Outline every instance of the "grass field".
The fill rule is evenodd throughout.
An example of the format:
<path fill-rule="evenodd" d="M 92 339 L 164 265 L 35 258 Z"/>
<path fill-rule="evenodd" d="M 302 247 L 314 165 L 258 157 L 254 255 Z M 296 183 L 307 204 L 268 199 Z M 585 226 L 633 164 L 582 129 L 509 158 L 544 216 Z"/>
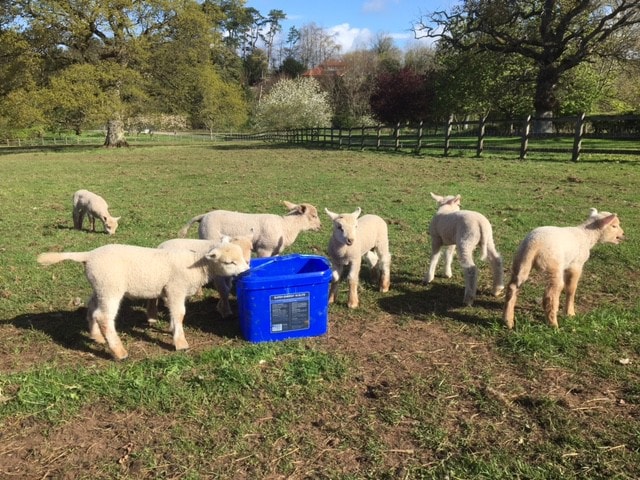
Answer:
<path fill-rule="evenodd" d="M 0 478 L 172 478 L 467 479 L 640 478 L 640 317 L 639 165 L 626 160 L 572 162 L 430 157 L 369 152 L 313 150 L 227 143 L 223 145 L 147 146 L 116 150 L 88 147 L 0 151 Z M 352 212 L 357 207 L 387 219 L 393 256 L 391 292 L 382 295 L 363 278 L 359 310 L 346 308 L 346 285 L 330 310 L 328 335 L 284 342 L 252 344 L 242 340 L 237 319 L 223 321 L 215 311 L 216 294 L 209 290 L 187 303 L 186 336 L 192 348 L 186 353 L 173 352 L 166 315 L 157 326 L 146 326 L 142 302 L 125 301 L 121 308 L 117 327 L 131 358 L 119 363 L 87 336 L 84 303 L 91 292 L 80 265 L 70 262 L 43 268 L 34 261 L 38 253 L 51 250 L 84 251 L 112 242 L 153 247 L 174 235 L 191 217 L 215 208 L 284 214 L 283 200 L 314 203 L 320 211 Z M 524 287 L 516 309 L 516 330 L 508 333 L 500 324 L 502 300 L 491 297 L 489 266 L 480 262 L 480 292 L 474 307 L 462 307 L 463 283 L 461 269 L 455 263 L 453 279 L 438 276 L 430 287 L 421 283 L 429 258 L 427 226 L 435 207 L 428 193 L 461 194 L 464 208 L 480 211 L 492 221 L 497 246 L 505 260 L 506 279 L 514 250 L 527 232 L 538 225 L 571 225 L 583 222 L 591 207 L 618 213 L 628 239 L 620 245 L 597 245 L 593 251 L 578 289 L 576 318 L 561 318 L 559 331 L 545 326 L 540 304 L 543 282 L 536 274 Z M 107 198 L 112 215 L 122 217 L 116 236 L 72 230 L 71 196 L 78 188 L 87 188 Z M 289 251 L 325 255 L 330 233 L 329 218 L 322 212 L 322 231 L 302 233 Z"/>

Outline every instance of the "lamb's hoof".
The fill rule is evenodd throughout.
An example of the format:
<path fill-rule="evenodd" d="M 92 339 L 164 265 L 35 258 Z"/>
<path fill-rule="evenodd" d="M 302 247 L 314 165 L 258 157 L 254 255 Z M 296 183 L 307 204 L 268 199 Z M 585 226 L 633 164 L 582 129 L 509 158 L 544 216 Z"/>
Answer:
<path fill-rule="evenodd" d="M 180 340 L 175 342 L 175 347 L 176 351 L 184 351 L 189 349 L 189 346 L 186 340 Z"/>
<path fill-rule="evenodd" d="M 99 344 L 104 344 L 106 343 L 106 339 L 101 335 L 99 336 L 95 335 L 97 336 L 91 336 L 90 338 L 95 342 Z"/>
<path fill-rule="evenodd" d="M 499 286 L 495 288 L 494 287 L 493 293 L 492 291 L 493 296 L 497 297 L 501 296 L 504 292 L 504 286 Z"/>
<path fill-rule="evenodd" d="M 116 352 L 112 352 L 112 354 L 115 360 L 118 361 L 122 361 L 127 359 L 128 357 L 128 353 L 127 351 L 123 349 L 123 350 Z"/>

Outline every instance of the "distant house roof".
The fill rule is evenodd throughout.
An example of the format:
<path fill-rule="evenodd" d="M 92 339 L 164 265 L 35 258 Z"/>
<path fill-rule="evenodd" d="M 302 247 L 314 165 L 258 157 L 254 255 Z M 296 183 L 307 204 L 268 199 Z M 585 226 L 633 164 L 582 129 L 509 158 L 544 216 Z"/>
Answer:
<path fill-rule="evenodd" d="M 326 76 L 341 76 L 345 74 L 346 68 L 346 64 L 340 60 L 329 60 L 324 62 L 313 68 L 308 70 L 301 75 L 304 77 L 314 77 L 314 78 Z"/>

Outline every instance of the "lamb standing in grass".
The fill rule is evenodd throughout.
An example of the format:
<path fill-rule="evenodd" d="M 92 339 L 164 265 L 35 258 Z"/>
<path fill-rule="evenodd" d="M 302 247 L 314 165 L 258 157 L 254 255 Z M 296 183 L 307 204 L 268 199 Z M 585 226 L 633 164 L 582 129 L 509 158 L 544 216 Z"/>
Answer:
<path fill-rule="evenodd" d="M 424 277 L 424 282 L 429 283 L 433 280 L 442 247 L 445 246 L 445 276 L 449 279 L 452 275 L 451 266 L 456 247 L 464 273 L 465 283 L 464 304 L 469 306 L 473 304 L 477 290 L 477 268 L 474 262 L 473 253 L 477 246 L 480 245 L 482 260 L 489 259 L 493 275 L 493 295 L 498 296 L 504 288 L 503 281 L 503 268 L 502 259 L 495 247 L 493 237 L 491 224 L 486 217 L 476 211 L 460 210 L 461 195 L 443 197 L 431 193 L 432 198 L 437 201 L 438 209 L 431 221 L 429 228 L 432 245 L 432 252 L 429 268 Z"/>
<path fill-rule="evenodd" d="M 236 275 L 250 269 L 239 245 L 229 243 L 218 246 L 203 255 L 187 250 L 156 249 L 127 245 L 110 244 L 87 252 L 50 252 L 39 255 L 37 261 L 45 266 L 67 260 L 84 263 L 86 276 L 93 289 L 93 294 L 87 304 L 87 317 L 91 338 L 100 343 L 106 342 L 116 360 L 129 356 L 115 330 L 115 320 L 122 298 L 151 299 L 162 298 L 170 311 L 173 340 L 176 350 L 183 350 L 189 347 L 184 335 L 183 324 L 186 298 L 213 279 L 214 275 L 229 276 Z"/>
<path fill-rule="evenodd" d="M 267 257 L 280 254 L 286 248 L 292 245 L 301 231 L 313 230 L 317 232 L 322 226 L 315 206 L 305 203 L 298 205 L 285 201 L 284 203 L 289 212 L 283 216 L 271 214 L 256 214 L 216 210 L 192 218 L 180 231 L 178 236 L 185 237 L 189 228 L 193 223 L 200 222 L 199 231 L 199 239 L 217 239 L 224 235 L 231 236 L 243 236 L 253 233 L 253 249 L 259 257 Z"/>
<path fill-rule="evenodd" d="M 168 240 L 159 245 L 158 248 L 171 249 L 186 249 L 197 253 L 203 255 L 221 244 L 230 242 L 239 245 L 242 249 L 244 259 L 249 264 L 251 257 L 252 239 L 250 235 L 241 237 L 224 237 L 219 240 L 187 239 L 181 238 Z M 232 277 L 228 276 L 220 276 L 216 275 L 213 280 L 216 289 L 220 297 L 216 309 L 223 318 L 232 315 L 229 299 L 231 288 Z M 149 300 L 147 314 L 150 322 L 157 320 L 157 299 L 155 300 Z"/>
<path fill-rule="evenodd" d="M 328 250 L 332 265 L 333 272 L 329 298 L 329 303 L 333 303 L 336 299 L 339 284 L 344 268 L 349 265 L 348 281 L 349 285 L 348 308 L 357 308 L 359 304 L 358 287 L 362 258 L 364 255 L 372 270 L 372 278 L 378 280 L 380 292 L 387 292 L 390 287 L 390 271 L 391 255 L 389 251 L 388 230 L 386 222 L 379 216 L 368 214 L 358 219 L 362 209 L 358 208 L 353 213 L 338 214 L 324 209 L 333 222 L 333 232 L 329 244 Z"/>
<path fill-rule="evenodd" d="M 559 308 L 560 296 L 564 288 L 566 298 L 564 312 L 567 316 L 575 316 L 575 294 L 584 266 L 590 255 L 590 250 L 598 243 L 610 243 L 617 244 L 625 238 L 617 215 L 606 212 L 599 212 L 593 207 L 588 218 L 582 225 L 570 227 L 543 226 L 532 230 L 520 244 L 513 261 L 512 276 L 507 289 L 503 318 L 506 327 L 512 329 L 514 325 L 514 311 L 519 290 L 529 276 L 532 268 L 537 268 L 545 274 L 547 282 L 543 299 L 543 306 L 549 325 L 558 328 L 557 313 Z"/>
<path fill-rule="evenodd" d="M 105 231 L 110 235 L 115 233 L 118 226 L 118 222 L 121 217 L 112 217 L 108 211 L 108 206 L 105 200 L 100 196 L 87 190 L 77 190 L 73 196 L 73 220 L 75 229 L 81 230 L 85 214 L 86 214 L 90 222 L 92 231 L 95 231 L 95 219 L 98 218 L 102 221 Z"/>

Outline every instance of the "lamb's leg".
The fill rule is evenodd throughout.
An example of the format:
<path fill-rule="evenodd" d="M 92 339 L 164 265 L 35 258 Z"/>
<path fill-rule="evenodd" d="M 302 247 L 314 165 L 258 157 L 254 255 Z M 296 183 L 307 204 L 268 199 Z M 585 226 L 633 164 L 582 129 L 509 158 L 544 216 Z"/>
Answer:
<path fill-rule="evenodd" d="M 387 253 L 388 254 L 381 255 L 378 267 L 380 272 L 380 279 L 379 288 L 380 292 L 384 293 L 389 291 L 390 287 L 390 271 L 391 255 Z"/>
<path fill-rule="evenodd" d="M 474 302 L 477 290 L 477 268 L 475 265 L 473 258 L 473 250 L 468 249 L 458 248 L 459 255 L 464 274 L 465 282 L 465 290 L 463 303 L 468 306 L 471 306 Z"/>
<path fill-rule="evenodd" d="M 557 312 L 558 314 L 560 296 L 563 288 L 563 274 L 556 264 L 547 270 L 548 281 L 543 298 L 543 305 L 546 317 L 550 325 L 558 329 Z"/>
<path fill-rule="evenodd" d="M 81 230 L 82 226 L 82 216 L 80 212 L 80 211 L 76 208 L 74 206 L 72 214 L 74 226 L 75 229 L 80 230 Z"/>
<path fill-rule="evenodd" d="M 95 216 L 88 214 L 88 217 L 90 221 L 91 227 L 91 231 L 94 232 L 95 232 Z"/>
<path fill-rule="evenodd" d="M 582 268 L 574 268 L 564 272 L 564 280 L 566 300 L 565 305 L 564 311 L 567 316 L 575 316 L 575 295 L 577 288 L 578 283 L 582 273 Z"/>
<path fill-rule="evenodd" d="M 154 299 L 149 299 L 147 302 L 147 322 L 150 324 L 156 324 L 158 321 L 158 298 Z"/>
<path fill-rule="evenodd" d="M 452 245 L 445 247 L 445 278 L 452 278 L 452 263 L 455 253 L 455 245 Z"/>
<path fill-rule="evenodd" d="M 505 303 L 503 314 L 503 321 L 505 325 L 508 329 L 513 329 L 514 325 L 514 315 L 516 302 L 520 287 L 517 284 L 515 280 L 516 276 L 514 275 L 511 280 L 506 290 L 506 294 Z"/>
<path fill-rule="evenodd" d="M 183 326 L 183 322 L 186 311 L 185 303 L 186 297 L 184 296 L 168 295 L 166 300 L 168 308 L 170 312 L 174 346 L 176 350 L 185 350 L 189 348 L 189 346 L 184 335 Z"/>
<path fill-rule="evenodd" d="M 87 303 L 87 311 L 86 318 L 87 318 L 90 337 L 92 339 L 97 343 L 104 344 L 106 341 L 101 331 L 99 326 L 95 320 L 94 316 L 94 312 L 97 307 L 97 301 L 95 295 L 92 295 Z"/>
<path fill-rule="evenodd" d="M 499 253 L 493 249 L 488 249 L 488 255 L 492 271 L 493 288 L 492 293 L 495 296 L 499 296 L 504 289 L 503 274 L 503 262 L 501 257 Z"/>
<path fill-rule="evenodd" d="M 103 336 L 106 340 L 107 344 L 116 360 L 122 360 L 128 357 L 128 353 L 122 344 L 115 328 L 115 318 L 119 308 L 120 298 L 109 300 L 97 299 L 97 306 L 93 313 L 93 321 L 97 323 Z"/>
<path fill-rule="evenodd" d="M 422 282 L 428 284 L 434 279 L 435 275 L 436 268 L 441 254 L 441 250 L 442 244 L 439 238 L 432 236 L 432 253 L 429 268 L 425 275 Z"/>
<path fill-rule="evenodd" d="M 348 300 L 347 306 L 350 308 L 357 308 L 359 305 L 358 289 L 359 281 L 359 276 L 361 265 L 361 259 L 356 259 L 352 264 L 347 278 L 349 287 Z"/>
<path fill-rule="evenodd" d="M 328 302 L 332 303 L 336 302 L 340 279 L 344 268 L 344 266 L 342 265 L 333 264 L 333 269 Z"/>
<path fill-rule="evenodd" d="M 216 309 L 220 314 L 223 318 L 231 316 L 232 312 L 229 301 L 230 290 L 230 286 L 231 278 L 229 277 L 216 276 L 214 279 L 214 284 L 220 298 L 219 299 Z"/>

